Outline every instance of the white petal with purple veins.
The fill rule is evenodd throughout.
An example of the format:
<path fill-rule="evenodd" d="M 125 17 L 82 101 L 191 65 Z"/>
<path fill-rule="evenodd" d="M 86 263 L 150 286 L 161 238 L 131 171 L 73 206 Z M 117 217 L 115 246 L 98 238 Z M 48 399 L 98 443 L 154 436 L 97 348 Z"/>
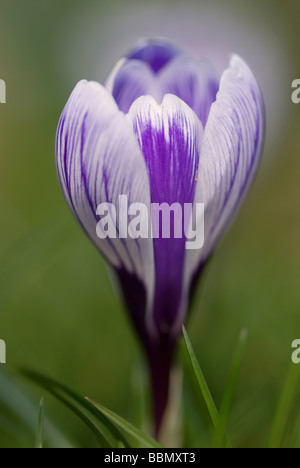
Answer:
<path fill-rule="evenodd" d="M 236 213 L 248 190 L 258 167 L 264 139 L 264 107 L 259 87 L 251 71 L 244 61 L 239 56 L 232 56 L 229 68 L 223 73 L 220 84 L 220 88 L 216 101 L 212 106 L 205 130 L 199 163 L 198 178 L 195 197 L 195 203 L 204 203 L 205 209 L 205 236 L 204 247 L 199 251 L 188 250 L 185 268 L 185 280 L 188 288 L 192 277 L 208 258 Z"/>
<path fill-rule="evenodd" d="M 124 114 L 119 111 L 111 95 L 98 83 L 82 81 L 75 88 L 63 112 L 58 126 L 56 146 L 58 176 L 65 196 L 75 216 L 94 243 L 110 263 L 118 269 L 124 268 L 129 272 L 138 277 L 147 287 L 149 301 L 153 294 L 154 276 L 153 243 L 151 239 L 109 239 L 98 239 L 96 232 L 96 227 L 99 220 L 96 214 L 98 205 L 102 203 L 112 203 L 118 213 L 119 195 L 128 195 L 128 204 L 138 202 L 150 207 L 150 190 L 148 174 L 144 158 L 131 128 Z"/>

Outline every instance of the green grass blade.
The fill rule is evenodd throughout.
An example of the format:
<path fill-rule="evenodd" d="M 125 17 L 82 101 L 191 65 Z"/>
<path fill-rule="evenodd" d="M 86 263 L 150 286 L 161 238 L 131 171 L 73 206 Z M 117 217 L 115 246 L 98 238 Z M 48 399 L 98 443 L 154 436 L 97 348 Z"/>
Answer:
<path fill-rule="evenodd" d="M 74 412 L 79 417 L 86 423 L 95 434 L 102 448 L 110 448 L 122 445 L 127 448 L 131 447 L 124 436 L 105 414 L 101 413 L 88 401 L 83 397 L 72 390 L 50 378 L 34 371 L 25 369 L 19 369 L 18 373 L 28 378 L 46 390 L 57 398 Z"/>
<path fill-rule="evenodd" d="M 282 391 L 278 404 L 271 430 L 268 448 L 281 448 L 288 419 L 299 377 L 299 370 L 296 364 L 291 364 L 290 368 L 287 375 Z"/>
<path fill-rule="evenodd" d="M 192 367 L 201 391 L 214 426 L 217 426 L 219 418 L 218 410 L 215 404 L 212 396 L 207 384 L 201 368 L 193 350 L 191 343 L 186 330 L 183 325 L 183 334 L 187 351 L 189 356 Z"/>
<path fill-rule="evenodd" d="M 44 424 L 45 408 L 44 401 L 44 397 L 42 397 L 40 401 L 38 416 L 38 421 L 36 439 L 36 448 L 38 449 L 42 449 L 43 447 L 43 442 Z"/>
<path fill-rule="evenodd" d="M 91 404 L 103 415 L 108 418 L 127 433 L 133 437 L 139 442 L 146 448 L 162 448 L 160 444 L 153 439 L 136 428 L 131 424 L 116 414 L 99 404 L 93 401 L 88 398 L 85 399 Z"/>
<path fill-rule="evenodd" d="M 7 366 L 0 366 L 0 428 L 1 438 L 0 443 L 6 436 L 9 441 L 8 446 L 17 447 L 32 448 L 36 439 L 37 429 L 37 413 L 36 394 L 20 381 L 20 377 Z M 51 416 L 47 415 L 47 420 L 44 429 L 43 438 L 44 446 L 49 447 L 53 446 L 57 448 L 74 448 L 77 446 L 74 440 L 70 440 L 68 435 L 63 433 L 61 429 L 57 427 L 56 423 L 52 420 Z"/>
<path fill-rule="evenodd" d="M 148 388 L 148 376 L 144 364 L 143 360 L 139 358 L 136 364 L 133 368 L 133 372 L 131 380 L 131 398 L 134 403 L 131 414 L 133 424 L 139 429 L 143 432 L 147 432 L 148 427 L 150 426 L 151 416 L 150 414 L 151 410 L 149 407 L 148 401 L 150 401 L 150 395 L 144 390 Z M 137 444 L 135 448 L 140 448 L 142 444 Z"/>
<path fill-rule="evenodd" d="M 245 348 L 248 333 L 245 329 L 241 331 L 238 341 L 228 382 L 223 397 L 220 408 L 219 418 L 214 437 L 213 444 L 213 448 L 222 448 L 224 445 L 224 435 L 226 432 L 226 427 L 228 419 L 229 413 L 235 390 L 240 370 Z"/>

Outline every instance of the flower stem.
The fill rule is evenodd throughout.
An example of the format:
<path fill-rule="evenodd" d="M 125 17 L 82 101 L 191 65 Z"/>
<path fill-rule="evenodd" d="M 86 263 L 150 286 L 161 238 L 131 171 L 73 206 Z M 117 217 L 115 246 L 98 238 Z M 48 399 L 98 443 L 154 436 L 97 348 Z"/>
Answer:
<path fill-rule="evenodd" d="M 155 430 L 155 435 L 158 439 L 166 408 L 168 403 L 169 391 L 170 371 L 172 363 L 174 351 L 174 346 L 162 339 L 159 344 L 159 346 L 154 346 L 148 353 L 148 357 L 150 369 L 151 377 L 152 391 L 154 412 Z"/>

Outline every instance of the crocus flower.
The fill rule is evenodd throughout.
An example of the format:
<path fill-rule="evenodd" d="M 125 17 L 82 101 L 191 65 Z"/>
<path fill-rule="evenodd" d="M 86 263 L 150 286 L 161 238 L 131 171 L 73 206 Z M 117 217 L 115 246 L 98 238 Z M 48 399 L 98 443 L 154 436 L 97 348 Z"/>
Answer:
<path fill-rule="evenodd" d="M 81 81 L 75 88 L 61 116 L 57 130 L 56 153 L 58 176 L 66 199 L 74 215 L 86 233 L 116 272 L 132 321 L 141 339 L 150 367 L 154 399 L 156 430 L 160 427 L 168 397 L 169 375 L 176 342 L 188 312 L 197 280 L 220 239 L 236 213 L 250 186 L 258 166 L 264 137 L 264 114 L 262 98 L 258 85 L 248 66 L 240 57 L 233 55 L 227 68 L 219 80 L 209 62 L 194 60 L 170 44 L 161 40 L 146 40 L 139 43 L 129 55 L 117 63 L 104 85 L 93 82 Z M 186 249 L 186 236 L 165 238 L 157 237 L 99 238 L 95 230 L 98 222 L 97 206 L 103 203 L 111 204 L 120 209 L 119 195 L 127 195 L 129 204 L 142 203 L 150 208 L 150 203 L 204 204 L 204 244 L 201 249 Z M 115 223 L 116 233 L 121 229 L 119 216 Z"/>

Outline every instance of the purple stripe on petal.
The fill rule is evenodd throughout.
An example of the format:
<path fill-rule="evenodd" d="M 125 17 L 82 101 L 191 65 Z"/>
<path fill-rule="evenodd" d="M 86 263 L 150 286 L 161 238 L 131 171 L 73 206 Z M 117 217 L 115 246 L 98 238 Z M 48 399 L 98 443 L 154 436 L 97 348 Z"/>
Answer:
<path fill-rule="evenodd" d="M 150 178 L 151 202 L 158 204 L 166 203 L 170 206 L 177 202 L 181 208 L 186 203 L 193 203 L 194 197 L 198 161 L 203 129 L 200 122 L 194 112 L 182 101 L 174 96 L 166 95 L 160 106 L 152 97 L 142 97 L 134 103 L 128 115 L 132 122 L 133 128 L 145 158 Z M 182 292 L 182 281 L 185 252 L 185 236 L 174 238 L 174 231 L 171 230 L 171 238 L 160 238 L 154 239 L 154 249 L 156 274 L 154 310 L 154 321 L 161 335 L 168 335 L 171 329 L 183 301 Z"/>
<path fill-rule="evenodd" d="M 176 55 L 180 53 L 178 49 L 168 42 L 160 39 L 153 39 L 151 40 L 144 40 L 140 42 L 132 52 L 128 55 L 128 59 L 134 59 L 142 61 L 148 64 L 156 74 L 173 59 Z"/>

